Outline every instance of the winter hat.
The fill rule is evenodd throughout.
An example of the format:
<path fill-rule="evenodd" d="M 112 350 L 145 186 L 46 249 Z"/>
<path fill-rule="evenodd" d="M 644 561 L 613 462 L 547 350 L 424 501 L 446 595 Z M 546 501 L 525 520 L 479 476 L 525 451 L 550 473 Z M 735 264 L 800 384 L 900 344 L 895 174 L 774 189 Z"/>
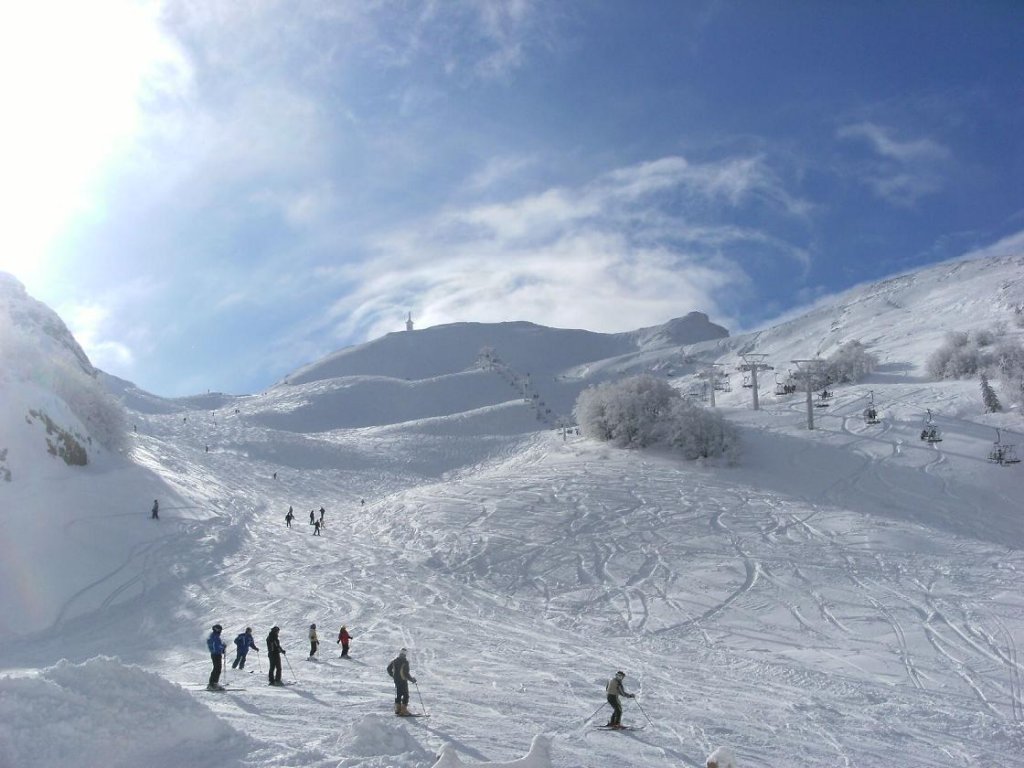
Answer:
<path fill-rule="evenodd" d="M 274 626 L 271 630 L 272 633 L 278 633 L 280 628 L 278 626 Z"/>
<path fill-rule="evenodd" d="M 219 624 L 215 624 L 214 626 L 213 624 L 212 631 L 215 632 L 221 632 L 223 627 Z"/>
<path fill-rule="evenodd" d="M 623 679 L 625 676 L 625 672 L 621 671 L 618 671 L 615 676 L 615 677 L 619 679 Z"/>
<path fill-rule="evenodd" d="M 403 648 L 400 649 L 399 656 L 405 656 L 407 653 L 407 649 L 403 647 Z"/>
<path fill-rule="evenodd" d="M 315 629 L 316 628 L 316 624 L 314 623 L 313 622 L 310 626 L 311 629 Z"/>
<path fill-rule="evenodd" d="M 252 632 L 252 628 L 250 627 L 246 627 L 245 632 L 247 634 Z"/>

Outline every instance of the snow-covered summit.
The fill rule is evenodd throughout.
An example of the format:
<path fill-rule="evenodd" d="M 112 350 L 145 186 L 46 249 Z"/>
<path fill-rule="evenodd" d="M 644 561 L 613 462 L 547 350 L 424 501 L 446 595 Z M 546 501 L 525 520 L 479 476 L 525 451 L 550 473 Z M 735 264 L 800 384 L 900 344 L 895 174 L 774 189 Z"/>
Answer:
<path fill-rule="evenodd" d="M 69 358 L 88 375 L 95 376 L 96 372 L 88 357 L 58 314 L 45 304 L 30 296 L 21 282 L 7 272 L 0 272 L 0 335 L 4 332 L 4 325 L 17 329 L 45 346 L 51 354 Z M 4 359 L 4 366 L 18 365 L 19 359 Z"/>
<path fill-rule="evenodd" d="M 583 330 L 551 328 L 528 322 L 480 323 L 469 322 L 448 324 L 412 331 L 396 332 L 364 344 L 342 350 L 300 369 L 286 378 L 288 384 L 302 384 L 327 378 L 363 375 L 372 375 L 418 380 L 464 371 L 475 366 L 481 349 L 488 348 L 507 364 L 524 372 L 548 374 L 585 363 L 624 355 L 642 348 L 695 343 L 729 336 L 727 330 L 710 322 L 705 313 L 693 312 L 662 325 L 625 333 L 607 334 Z"/>

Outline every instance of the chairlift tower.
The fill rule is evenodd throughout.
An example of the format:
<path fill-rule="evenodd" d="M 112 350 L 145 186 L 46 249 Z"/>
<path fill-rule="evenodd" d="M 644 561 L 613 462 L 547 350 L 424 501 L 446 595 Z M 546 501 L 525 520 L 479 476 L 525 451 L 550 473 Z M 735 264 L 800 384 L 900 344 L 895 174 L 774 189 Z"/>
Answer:
<path fill-rule="evenodd" d="M 806 394 L 807 422 L 809 430 L 814 430 L 814 407 L 812 399 L 812 392 L 814 381 L 814 374 L 820 373 L 825 362 L 825 360 L 818 358 L 811 359 L 793 360 L 791 362 L 797 365 L 799 373 L 803 376 L 806 386 Z"/>
<path fill-rule="evenodd" d="M 741 355 L 744 362 L 738 369 L 744 372 L 749 372 L 751 376 L 751 386 L 753 397 L 753 410 L 759 410 L 758 388 L 757 375 L 759 370 L 774 370 L 773 366 L 768 365 L 765 361 L 767 354 L 759 353 L 747 353 Z"/>
<path fill-rule="evenodd" d="M 719 363 L 711 363 L 699 376 L 710 384 L 709 390 L 710 404 L 712 408 L 716 407 L 715 391 L 719 389 L 720 377 L 720 373 L 719 369 L 723 365 Z"/>

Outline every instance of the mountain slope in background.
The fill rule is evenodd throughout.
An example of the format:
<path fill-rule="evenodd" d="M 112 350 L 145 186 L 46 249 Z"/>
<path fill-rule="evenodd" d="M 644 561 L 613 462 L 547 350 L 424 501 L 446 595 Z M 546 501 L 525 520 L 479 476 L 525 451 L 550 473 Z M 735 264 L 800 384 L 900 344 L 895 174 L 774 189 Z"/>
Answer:
<path fill-rule="evenodd" d="M 732 746 L 741 766 L 876 765 L 895 760 L 903 766 L 1024 765 L 1024 673 L 1016 648 L 1024 628 L 1024 511 L 1019 468 L 985 461 L 997 426 L 1006 442 L 1019 441 L 1019 413 L 984 414 L 976 381 L 928 382 L 922 366 L 945 332 L 996 327 L 1017 338 L 1024 258 L 956 262 L 847 292 L 835 301 L 765 331 L 728 339 L 695 314 L 656 328 L 609 336 L 519 324 L 460 324 L 389 336 L 315 362 L 261 395 L 163 399 L 113 381 L 133 409 L 130 460 L 114 455 L 81 468 L 41 460 L 0 486 L 0 639 L 4 648 L 0 693 L 0 764 L 49 766 L 198 765 L 427 768 L 435 763 L 543 767 L 699 765 L 717 745 Z M 763 352 L 780 372 L 789 359 L 826 355 L 851 338 L 865 342 L 883 366 L 864 383 L 840 386 L 808 432 L 802 396 L 775 396 L 771 375 L 762 380 L 761 411 L 750 410 L 748 388 L 719 393 L 719 408 L 744 433 L 745 451 L 739 465 L 689 464 L 670 455 L 614 450 L 545 427 L 570 411 L 576 392 L 592 383 L 638 371 L 668 375 L 686 390 L 710 361 L 732 372 L 742 351 Z M 226 672 L 234 693 L 203 693 L 210 662 L 203 639 L 216 621 L 232 636 L 251 625 L 260 648 L 269 626 L 280 625 L 293 686 L 279 691 L 263 685 L 266 658 L 251 655 L 246 670 Z M 431 720 L 401 721 L 390 715 L 394 689 L 382 670 L 400 647 L 407 647 L 418 683 L 411 704 L 434 714 Z M 164 725 L 158 740 L 125 739 L 124 761 L 91 734 L 126 722 L 124 702 Z M 592 728 L 607 716 L 603 687 L 616 668 L 627 671 L 626 722 L 648 726 L 643 733 L 614 734 Z M 79 706 L 89 685 L 113 692 L 138 684 L 152 695 L 99 697 Z M 352 659 L 338 659 L 332 634 L 344 623 L 353 635 Z M 929 408 L 944 440 L 930 445 L 917 436 Z M 5 429 L 3 439 L 20 455 L 30 434 Z M 323 644 L 317 657 L 304 661 L 312 622 Z M 323 505 L 327 527 L 314 537 L 307 515 Z M 872 397 L 882 422 L 868 426 L 861 415 Z M 49 753 L 34 748 L 56 728 L 61 737 Z M 166 680 L 193 691 L 191 708 Z M 148 519 L 153 497 L 161 499 L 161 520 Z"/>

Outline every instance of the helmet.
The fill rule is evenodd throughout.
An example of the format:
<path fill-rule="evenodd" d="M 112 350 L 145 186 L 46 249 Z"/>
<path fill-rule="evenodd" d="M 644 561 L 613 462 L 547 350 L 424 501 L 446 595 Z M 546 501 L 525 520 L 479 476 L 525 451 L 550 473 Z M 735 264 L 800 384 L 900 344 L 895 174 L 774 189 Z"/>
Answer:
<path fill-rule="evenodd" d="M 403 648 L 400 649 L 399 655 L 401 656 L 405 656 L 407 653 L 407 649 L 403 647 Z"/>
<path fill-rule="evenodd" d="M 310 626 L 311 629 L 315 629 L 316 628 L 316 624 L 314 623 L 313 622 Z"/>
<path fill-rule="evenodd" d="M 274 626 L 273 628 L 272 626 L 271 632 L 278 632 L 280 628 L 278 626 Z"/>
<path fill-rule="evenodd" d="M 211 631 L 218 632 L 222 631 L 222 626 L 219 624 L 214 624 Z"/>
<path fill-rule="evenodd" d="M 246 633 L 250 633 L 252 632 L 252 628 L 250 627 L 246 627 L 245 632 Z"/>
<path fill-rule="evenodd" d="M 623 679 L 626 676 L 624 671 L 618 671 L 615 676 L 615 677 L 619 679 Z"/>

